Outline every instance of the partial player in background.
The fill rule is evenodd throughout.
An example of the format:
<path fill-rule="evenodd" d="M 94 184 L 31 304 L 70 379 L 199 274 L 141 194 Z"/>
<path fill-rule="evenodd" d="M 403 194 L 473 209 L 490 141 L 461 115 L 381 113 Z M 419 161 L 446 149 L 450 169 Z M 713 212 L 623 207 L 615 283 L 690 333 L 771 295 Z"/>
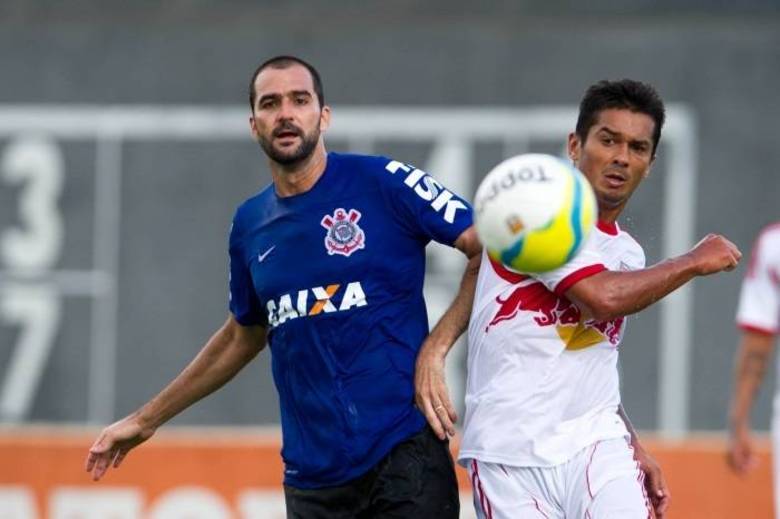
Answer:
<path fill-rule="evenodd" d="M 766 370 L 780 327 L 780 221 L 765 228 L 759 235 L 754 245 L 747 273 L 743 282 L 737 313 L 737 323 L 742 332 L 736 358 L 735 379 L 730 414 L 730 428 L 731 432 L 728 455 L 729 466 L 739 474 L 745 474 L 757 464 L 751 437 L 750 411 Z M 776 517 L 780 518 L 780 393 L 776 393 L 773 404 L 772 439 L 774 466 L 773 474 Z"/>
<path fill-rule="evenodd" d="M 469 328 L 468 374 L 465 421 L 459 461 L 470 470 L 476 513 L 482 518 L 544 517 L 549 518 L 647 518 L 650 512 L 639 462 L 653 464 L 641 450 L 620 405 L 617 351 L 625 330 L 625 317 L 649 306 L 693 278 L 735 268 L 741 256 L 736 247 L 722 236 L 708 235 L 689 252 L 646 268 L 643 248 L 616 223 L 633 192 L 648 174 L 655 158 L 664 118 L 664 106 L 656 91 L 646 83 L 624 80 L 591 85 L 581 102 L 576 131 L 568 136 L 568 155 L 589 181 L 596 195 L 599 223 L 577 255 L 561 268 L 542 274 L 525 276 L 483 255 Z M 447 349 L 427 341 L 418 358 L 418 399 L 447 398 L 440 370 Z M 651 498 L 657 516 L 664 516 L 669 494 L 662 479 L 651 482 Z M 452 427 L 448 421 L 433 427 Z"/>
<path fill-rule="evenodd" d="M 284 486 L 287 515 L 291 518 L 415 517 L 458 518 L 459 511 L 458 489 L 447 440 L 437 438 L 414 403 L 413 372 L 416 355 L 429 330 L 423 292 L 426 246 L 432 239 L 460 250 L 476 264 L 480 250 L 468 204 L 421 170 L 385 157 L 326 153 L 323 135 L 330 122 L 330 108 L 325 104 L 319 75 L 312 66 L 296 57 L 280 56 L 261 64 L 250 81 L 250 130 L 268 157 L 273 183 L 237 209 L 230 235 L 230 315 L 196 357 L 170 385 L 133 414 L 106 428 L 91 447 L 85 467 L 99 480 L 111 465 L 117 467 L 131 449 L 150 438 L 160 425 L 227 382 L 262 350 L 267 340 L 270 346 L 274 381 L 279 394 L 283 438 Z M 456 300 L 441 319 L 437 331 L 466 328 L 477 270 L 471 267 L 466 273 Z"/>

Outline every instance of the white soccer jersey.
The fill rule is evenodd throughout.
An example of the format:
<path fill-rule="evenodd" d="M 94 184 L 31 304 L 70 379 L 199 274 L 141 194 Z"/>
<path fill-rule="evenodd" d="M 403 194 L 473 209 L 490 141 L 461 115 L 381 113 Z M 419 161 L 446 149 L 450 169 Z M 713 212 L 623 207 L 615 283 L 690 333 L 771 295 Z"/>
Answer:
<path fill-rule="evenodd" d="M 765 228 L 758 237 L 753 249 L 747 274 L 743 282 L 737 314 L 737 321 L 740 328 L 771 334 L 777 334 L 780 330 L 780 222 Z"/>
<path fill-rule="evenodd" d="M 581 321 L 580 310 L 562 295 L 578 281 L 604 270 L 634 270 L 644 268 L 645 258 L 642 248 L 632 237 L 613 224 L 599 223 L 575 258 L 559 269 L 532 277 L 513 272 L 483 255 L 469 328 L 468 367 L 465 419 L 459 461 L 465 465 L 470 459 L 516 466 L 553 466 L 567 461 L 583 448 L 597 441 L 624 436 L 628 433 L 616 410 L 620 402 L 617 364 L 618 348 L 625 326 L 624 317 L 605 322 Z"/>

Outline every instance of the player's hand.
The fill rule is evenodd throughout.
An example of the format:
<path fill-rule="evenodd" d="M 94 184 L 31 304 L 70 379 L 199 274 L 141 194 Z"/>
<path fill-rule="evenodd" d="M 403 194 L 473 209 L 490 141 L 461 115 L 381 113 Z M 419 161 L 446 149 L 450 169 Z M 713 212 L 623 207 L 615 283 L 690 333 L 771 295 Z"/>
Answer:
<path fill-rule="evenodd" d="M 670 493 L 662 471 L 659 465 L 654 458 L 641 448 L 635 448 L 635 458 L 645 476 L 644 481 L 645 488 L 652 505 L 656 519 L 663 519 L 668 508 L 670 500 Z"/>
<path fill-rule="evenodd" d="M 147 440 L 155 433 L 154 429 L 141 427 L 135 416 L 131 415 L 105 428 L 90 448 L 86 461 L 85 467 L 87 472 L 91 472 L 94 481 L 100 480 L 111 466 L 115 468 L 119 467 L 129 451 L 133 448 Z"/>
<path fill-rule="evenodd" d="M 450 399 L 444 373 L 445 367 L 445 354 L 440 352 L 432 343 L 425 341 L 417 357 L 415 373 L 415 401 L 418 408 L 423 413 L 434 432 L 442 440 L 448 436 L 454 436 L 455 432 L 454 424 L 457 420 L 457 415 Z"/>
<path fill-rule="evenodd" d="M 732 470 L 739 475 L 745 475 L 758 465 L 758 459 L 755 454 L 752 441 L 749 430 L 745 427 L 737 427 L 732 433 L 729 442 L 727 457 L 727 461 Z"/>
<path fill-rule="evenodd" d="M 699 275 L 706 275 L 724 271 L 731 271 L 736 267 L 742 256 L 742 254 L 734 244 L 723 236 L 714 234 L 708 234 L 698 243 L 691 250 L 688 254 L 693 258 L 696 266 L 696 270 Z"/>

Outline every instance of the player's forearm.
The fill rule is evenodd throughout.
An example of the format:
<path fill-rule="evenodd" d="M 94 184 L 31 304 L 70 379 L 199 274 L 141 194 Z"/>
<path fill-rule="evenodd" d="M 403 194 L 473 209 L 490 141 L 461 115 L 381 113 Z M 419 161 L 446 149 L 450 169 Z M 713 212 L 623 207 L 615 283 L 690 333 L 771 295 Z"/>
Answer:
<path fill-rule="evenodd" d="M 197 401 L 217 390 L 230 380 L 261 350 L 259 346 L 247 343 L 244 337 L 237 333 L 234 328 L 227 324 L 216 332 L 192 361 L 172 382 L 150 401 L 136 412 L 136 417 L 145 427 L 156 428 L 163 424 Z"/>
<path fill-rule="evenodd" d="M 462 277 L 458 292 L 452 303 L 434 327 L 425 342 L 425 349 L 434 350 L 439 354 L 445 355 L 460 336 L 467 328 L 470 317 L 481 259 L 481 254 L 476 254 L 469 259 Z"/>
<path fill-rule="evenodd" d="M 730 413 L 730 424 L 732 429 L 736 429 L 749 426 L 750 412 L 757 392 L 763 380 L 771 353 L 771 342 L 763 341 L 760 337 L 754 338 L 747 334 L 743 338 L 738 351 L 738 357 L 735 368 L 735 380 L 734 391 Z"/>
<path fill-rule="evenodd" d="M 729 425 L 731 430 L 735 430 L 748 427 L 750 422 L 750 412 L 752 407 L 754 395 L 759 385 L 752 379 L 738 381 L 735 388 L 729 415 Z"/>
<path fill-rule="evenodd" d="M 605 271 L 581 282 L 567 292 L 587 316 L 601 321 L 629 315 L 638 312 L 674 291 L 697 275 L 696 264 L 687 254 L 664 261 L 646 269 L 630 272 L 621 272 Z"/>
<path fill-rule="evenodd" d="M 474 226 L 472 225 L 461 233 L 455 243 L 455 247 L 466 255 L 468 261 L 461 279 L 459 289 L 453 301 L 425 340 L 422 349 L 424 353 L 445 356 L 454 343 L 467 328 L 473 303 L 477 279 L 481 261 L 482 247 L 478 239 Z"/>

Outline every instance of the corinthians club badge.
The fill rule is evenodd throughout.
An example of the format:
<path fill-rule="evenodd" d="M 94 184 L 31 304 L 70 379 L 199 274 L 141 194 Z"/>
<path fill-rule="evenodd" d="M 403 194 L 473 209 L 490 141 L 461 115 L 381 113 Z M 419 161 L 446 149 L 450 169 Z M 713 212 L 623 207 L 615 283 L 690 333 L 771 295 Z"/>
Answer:
<path fill-rule="evenodd" d="M 321 224 L 327 231 L 324 242 L 327 251 L 329 255 L 338 254 L 345 256 L 349 256 L 357 250 L 365 248 L 365 235 L 363 231 L 357 224 L 361 217 L 361 213 L 357 210 L 351 208 L 348 212 L 342 208 L 337 208 L 332 215 L 326 215 L 321 219 Z"/>

